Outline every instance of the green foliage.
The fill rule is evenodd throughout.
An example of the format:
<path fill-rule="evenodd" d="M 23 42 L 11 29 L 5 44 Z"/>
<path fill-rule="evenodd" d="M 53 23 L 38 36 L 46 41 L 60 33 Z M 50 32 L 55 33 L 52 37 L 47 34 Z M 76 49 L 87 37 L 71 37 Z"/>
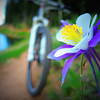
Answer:
<path fill-rule="evenodd" d="M 80 74 L 76 72 L 75 71 L 73 68 L 70 69 L 67 75 L 65 82 L 62 86 L 62 94 L 65 98 L 66 97 L 70 96 L 72 99 L 73 100 L 95 100 L 99 98 L 98 96 L 97 98 L 96 86 L 94 78 L 93 80 L 93 75 L 90 69 L 90 66 L 87 67 L 89 67 L 86 73 L 85 74 L 84 76 L 84 72 L 82 76 L 80 76 Z M 100 72 L 97 71 L 97 74 L 99 80 Z"/>
<path fill-rule="evenodd" d="M 28 38 L 30 34 L 29 33 L 28 29 L 27 28 L 23 28 L 25 27 L 23 26 L 19 28 L 17 26 L 17 28 L 13 26 L 7 25 L 6 26 L 0 27 L 0 33 L 2 33 L 6 35 L 10 38 L 13 39 L 13 38 L 16 39 L 23 39 Z M 17 25 L 21 25 L 23 24 L 19 24 Z M 10 27 L 11 27 L 11 28 L 10 29 Z M 25 29 L 26 29 L 26 30 L 25 31 Z"/>
<path fill-rule="evenodd" d="M 4 63 L 6 61 L 11 58 L 19 57 L 26 49 L 27 51 L 28 45 L 28 40 L 23 40 L 21 41 L 17 43 L 16 43 L 6 50 L 1 52 L 0 53 L 0 63 Z"/>
<path fill-rule="evenodd" d="M 20 23 L 21 24 L 15 24 L 19 26 L 16 27 L 12 25 L 5 25 L 0 27 L 0 33 L 5 34 L 9 39 L 11 46 L 9 46 L 9 48 L 4 51 L 1 51 L 0 54 L 0 62 L 4 62 L 9 59 L 15 57 L 19 57 L 28 47 L 28 43 L 29 33 L 28 29 L 25 25 Z"/>
<path fill-rule="evenodd" d="M 61 67 L 61 61 L 52 61 L 52 66 L 57 67 Z"/>
<path fill-rule="evenodd" d="M 0 28 L 0 32 L 2 33 L 6 33 L 10 34 L 11 32 L 8 28 L 2 27 L 4 28 Z"/>
<path fill-rule="evenodd" d="M 18 29 L 26 28 L 26 24 L 25 23 L 21 23 L 17 22 L 18 23 L 13 23 L 13 26 Z"/>
<path fill-rule="evenodd" d="M 67 92 L 69 93 L 69 88 L 75 90 L 75 89 L 80 89 L 81 88 L 81 83 L 80 83 L 81 78 L 80 78 L 80 75 L 74 71 L 73 69 L 70 69 L 67 75 L 65 83 L 63 84 L 62 89 L 64 92 L 66 92 L 67 95 Z M 68 88 L 68 89 L 67 89 Z M 66 91 L 65 90 L 66 90 Z M 67 91 L 68 90 L 68 91 Z"/>
<path fill-rule="evenodd" d="M 55 92 L 52 88 L 52 90 L 49 90 L 48 97 L 50 100 L 60 100 L 60 98 L 58 94 L 56 92 L 56 90 Z"/>

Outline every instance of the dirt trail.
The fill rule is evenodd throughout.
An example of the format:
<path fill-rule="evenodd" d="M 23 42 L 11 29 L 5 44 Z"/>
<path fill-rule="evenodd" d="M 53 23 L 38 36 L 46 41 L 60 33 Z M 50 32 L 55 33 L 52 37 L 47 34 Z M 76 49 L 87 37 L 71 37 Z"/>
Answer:
<path fill-rule="evenodd" d="M 10 61 L 5 64 L 0 65 L 0 100 L 48 100 L 47 97 L 47 92 L 45 88 L 43 92 L 40 96 L 33 98 L 31 97 L 27 91 L 26 86 L 26 64 L 27 66 L 26 62 L 26 58 L 27 54 L 25 52 L 21 57 L 17 59 L 13 59 L 9 60 Z M 53 83 L 53 84 L 57 85 L 54 83 Z"/>

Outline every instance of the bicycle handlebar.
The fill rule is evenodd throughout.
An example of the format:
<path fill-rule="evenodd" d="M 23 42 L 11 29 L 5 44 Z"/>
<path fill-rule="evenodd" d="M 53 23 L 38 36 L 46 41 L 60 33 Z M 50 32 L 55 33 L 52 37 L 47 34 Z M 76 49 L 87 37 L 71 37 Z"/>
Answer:
<path fill-rule="evenodd" d="M 41 5 L 41 3 L 44 3 L 46 11 L 51 10 L 60 10 L 66 13 L 70 13 L 70 12 L 69 8 L 62 3 L 59 3 L 55 1 L 50 0 L 46 0 L 42 1 L 43 0 L 39 1 L 41 0 L 28 0 L 34 2 L 36 4 Z"/>
<path fill-rule="evenodd" d="M 70 13 L 70 11 L 67 6 L 66 7 L 63 3 L 51 2 L 49 3 L 54 6 L 47 6 L 47 9 L 50 10 L 57 10 L 62 11 L 66 13 Z"/>

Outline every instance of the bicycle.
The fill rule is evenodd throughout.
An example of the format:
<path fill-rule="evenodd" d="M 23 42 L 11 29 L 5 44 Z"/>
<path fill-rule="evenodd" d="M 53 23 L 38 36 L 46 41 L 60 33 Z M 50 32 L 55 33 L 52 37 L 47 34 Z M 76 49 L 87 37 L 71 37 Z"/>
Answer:
<path fill-rule="evenodd" d="M 57 9 L 61 7 L 63 8 L 64 7 L 63 5 L 58 3 L 51 0 L 48 1 L 44 0 L 38 1 L 40 0 L 30 0 L 32 1 L 39 5 L 40 5 L 40 7 L 38 11 L 38 15 L 34 17 L 33 18 L 33 24 L 31 29 L 31 33 L 29 43 L 28 53 L 28 57 L 27 74 L 27 88 L 29 92 L 32 96 L 36 96 L 40 94 L 45 86 L 46 84 L 47 78 L 50 68 L 50 61 L 51 60 L 47 59 L 47 55 L 51 50 L 51 40 L 49 32 L 47 28 L 48 24 L 48 19 L 44 18 L 44 7 L 46 11 L 53 9 Z M 34 81 L 32 76 L 34 76 L 33 73 L 38 74 L 39 72 L 41 68 L 41 72 L 40 76 L 38 75 L 34 79 L 36 80 Z M 35 72 L 33 68 L 33 66 L 35 69 Z M 35 67 L 39 67 L 38 69 L 36 68 Z M 37 69 L 38 72 L 36 72 Z M 45 6 L 48 5 L 47 7 Z"/>

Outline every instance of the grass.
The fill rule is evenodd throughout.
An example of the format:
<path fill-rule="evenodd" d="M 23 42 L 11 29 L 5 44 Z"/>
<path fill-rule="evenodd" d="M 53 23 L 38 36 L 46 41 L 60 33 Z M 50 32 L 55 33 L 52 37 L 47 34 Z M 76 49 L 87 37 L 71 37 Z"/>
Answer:
<path fill-rule="evenodd" d="M 3 25 L 5 26 L 1 26 L 0 29 L 0 33 L 2 33 L 6 35 L 10 38 L 20 39 L 24 39 L 28 37 L 29 37 L 29 32 L 30 34 L 29 28 L 25 27 L 24 29 L 23 27 L 21 28 L 15 27 L 11 25 Z M 20 26 L 20 24 L 17 25 Z"/>
<path fill-rule="evenodd" d="M 27 27 L 23 24 L 17 24 L 17 26 L 16 27 L 12 25 L 5 25 L 0 27 L 0 33 L 2 33 L 6 35 L 10 40 L 11 42 L 11 46 L 7 49 L 5 51 L 1 51 L 0 54 L 0 63 L 5 63 L 5 61 L 9 60 L 11 58 L 19 57 L 26 49 L 27 51 L 28 45 L 28 39 L 30 34 L 28 33 L 30 32 L 28 27 Z"/>
<path fill-rule="evenodd" d="M 23 40 L 15 44 L 6 50 L 1 52 L 0 53 L 0 63 L 5 63 L 8 59 L 13 58 L 19 57 L 26 49 L 27 51 L 28 45 L 28 40 Z"/>

